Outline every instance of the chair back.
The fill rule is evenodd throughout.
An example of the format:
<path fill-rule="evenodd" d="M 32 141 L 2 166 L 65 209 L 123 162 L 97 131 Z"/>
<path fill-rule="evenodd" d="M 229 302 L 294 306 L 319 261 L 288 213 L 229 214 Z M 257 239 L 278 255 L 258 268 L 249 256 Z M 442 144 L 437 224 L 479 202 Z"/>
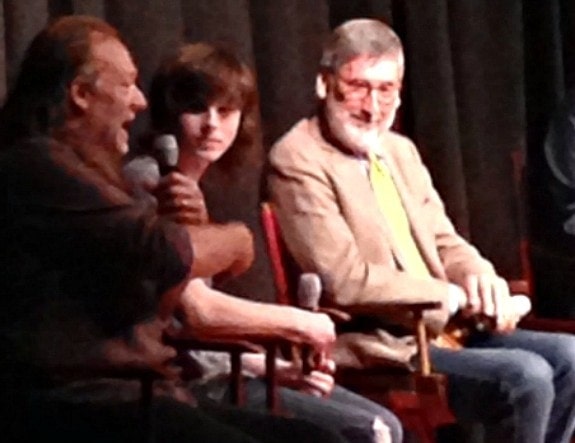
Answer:
<path fill-rule="evenodd" d="M 296 286 L 297 278 L 301 272 L 294 260 L 288 252 L 286 245 L 282 238 L 278 220 L 273 208 L 273 204 L 268 202 L 261 203 L 261 210 L 260 214 L 269 257 L 272 268 L 274 283 L 276 290 L 276 303 L 288 305 L 297 306 L 297 288 Z"/>

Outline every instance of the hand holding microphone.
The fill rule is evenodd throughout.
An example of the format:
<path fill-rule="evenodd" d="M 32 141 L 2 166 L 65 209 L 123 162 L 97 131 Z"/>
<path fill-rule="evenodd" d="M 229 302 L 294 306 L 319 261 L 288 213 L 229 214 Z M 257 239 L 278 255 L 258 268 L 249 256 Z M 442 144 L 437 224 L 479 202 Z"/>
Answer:
<path fill-rule="evenodd" d="M 179 171 L 177 166 L 179 157 L 179 150 L 176 138 L 170 134 L 165 134 L 157 137 L 154 142 L 153 151 L 161 176 L 154 193 L 158 202 L 158 210 L 159 214 L 167 216 L 176 222 L 182 224 L 203 224 L 208 222 L 208 217 L 203 196 L 197 182 Z"/>
<path fill-rule="evenodd" d="M 516 294 L 507 298 L 507 315 L 503 317 L 507 320 L 507 324 L 502 326 L 500 316 L 496 317 L 494 322 L 491 326 L 495 330 L 503 331 L 504 332 L 514 330 L 517 323 L 530 312 L 532 307 L 530 299 L 526 295 L 520 294 Z M 510 322 L 512 327 L 508 326 Z"/>
<path fill-rule="evenodd" d="M 298 306 L 303 309 L 314 312 L 318 310 L 322 287 L 321 281 L 318 275 L 314 273 L 304 273 L 300 275 L 298 284 L 297 293 Z M 307 375 L 311 373 L 313 369 L 312 358 L 312 350 L 309 345 L 303 345 L 301 353 L 303 375 Z"/>
<path fill-rule="evenodd" d="M 465 328 L 468 329 L 467 335 L 486 334 L 492 333 L 502 329 L 498 323 L 498 317 L 491 315 L 487 315 L 483 313 L 476 313 L 469 315 L 463 315 L 460 322 L 466 325 Z M 515 324 L 523 317 L 529 313 L 531 309 L 531 304 L 530 299 L 525 295 L 519 294 L 507 297 L 507 306 L 504 308 L 507 309 L 507 317 L 512 317 Z M 509 329 L 504 329 L 503 332 L 507 331 Z"/>

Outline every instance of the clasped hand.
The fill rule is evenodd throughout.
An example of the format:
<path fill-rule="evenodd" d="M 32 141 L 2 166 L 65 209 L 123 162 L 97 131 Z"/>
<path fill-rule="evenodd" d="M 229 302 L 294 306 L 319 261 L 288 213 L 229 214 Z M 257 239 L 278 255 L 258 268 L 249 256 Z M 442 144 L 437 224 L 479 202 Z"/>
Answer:
<path fill-rule="evenodd" d="M 198 225 L 208 223 L 208 216 L 203 195 L 196 181 L 181 173 L 177 172 L 173 172 L 162 177 L 153 191 L 158 203 L 158 213 L 168 217 L 177 223 Z"/>
<path fill-rule="evenodd" d="M 335 369 L 335 364 L 333 360 L 327 359 L 322 360 L 321 365 L 317 366 L 308 374 L 304 374 L 301 365 L 301 361 L 287 361 L 283 359 L 276 359 L 276 375 L 279 385 L 310 394 L 319 397 L 324 397 L 329 396 L 333 389 L 335 384 L 333 376 Z M 245 354 L 242 359 L 244 366 L 259 376 L 264 375 L 265 370 L 264 355 L 260 354 Z"/>
<path fill-rule="evenodd" d="M 516 312 L 512 303 L 508 285 L 504 279 L 492 273 L 486 273 L 482 274 L 471 274 L 466 276 L 461 287 L 460 307 L 464 315 L 483 314 L 496 319 L 497 332 L 510 332 L 514 330 L 520 318 L 520 314 Z"/>
<path fill-rule="evenodd" d="M 218 274 L 221 279 L 226 275 L 236 276 L 246 271 L 252 264 L 254 257 L 253 238 L 251 233 L 245 225 L 236 222 L 218 225 L 208 225 L 209 220 L 203 195 L 196 181 L 179 172 L 174 171 L 161 178 L 152 192 L 157 199 L 158 209 L 158 214 L 180 224 L 187 225 L 189 231 L 192 236 L 195 256 L 194 272 L 196 276 L 211 277 Z"/>

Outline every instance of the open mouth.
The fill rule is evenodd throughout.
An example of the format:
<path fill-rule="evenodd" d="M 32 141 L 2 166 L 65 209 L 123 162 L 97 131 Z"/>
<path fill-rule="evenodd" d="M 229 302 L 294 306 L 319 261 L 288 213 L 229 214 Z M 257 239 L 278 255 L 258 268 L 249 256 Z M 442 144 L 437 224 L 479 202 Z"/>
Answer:
<path fill-rule="evenodd" d="M 121 126 L 125 131 L 129 132 L 131 125 L 133 121 L 134 120 L 126 120 Z"/>

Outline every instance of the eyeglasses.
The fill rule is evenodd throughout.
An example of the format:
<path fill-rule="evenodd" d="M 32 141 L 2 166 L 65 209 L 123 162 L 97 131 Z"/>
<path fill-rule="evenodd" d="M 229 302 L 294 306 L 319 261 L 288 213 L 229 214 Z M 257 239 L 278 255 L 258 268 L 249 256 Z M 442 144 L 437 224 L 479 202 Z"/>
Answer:
<path fill-rule="evenodd" d="M 401 89 L 401 83 L 397 81 L 391 82 L 384 82 L 378 85 L 375 85 L 365 80 L 355 79 L 348 80 L 338 76 L 335 76 L 336 82 L 339 90 L 347 101 L 359 101 L 364 99 L 368 96 L 371 96 L 375 90 L 377 101 L 381 104 L 389 104 L 396 99 Z"/>

